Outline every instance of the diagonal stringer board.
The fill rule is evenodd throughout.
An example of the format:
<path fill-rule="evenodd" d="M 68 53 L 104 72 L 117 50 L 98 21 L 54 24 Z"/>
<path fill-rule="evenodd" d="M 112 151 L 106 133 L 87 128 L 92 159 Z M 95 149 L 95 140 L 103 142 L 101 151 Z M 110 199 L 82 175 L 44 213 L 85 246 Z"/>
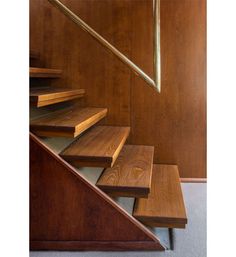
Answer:
<path fill-rule="evenodd" d="M 45 145 L 34 135 L 30 133 L 30 246 L 31 250 L 165 250 L 158 238 L 154 235 L 145 227 L 117 204 L 98 188 L 84 178 L 71 166 Z"/>

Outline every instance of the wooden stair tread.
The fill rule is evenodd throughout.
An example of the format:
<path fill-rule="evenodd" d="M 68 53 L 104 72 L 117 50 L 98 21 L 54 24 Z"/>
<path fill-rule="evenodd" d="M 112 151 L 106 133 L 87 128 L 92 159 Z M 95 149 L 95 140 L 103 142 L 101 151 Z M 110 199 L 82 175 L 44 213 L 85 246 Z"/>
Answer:
<path fill-rule="evenodd" d="M 151 191 L 147 199 L 141 199 L 143 198 L 136 199 L 136 202 L 134 208 L 133 216 L 145 224 L 150 226 L 163 227 L 169 227 L 184 228 L 187 221 L 186 213 L 182 193 L 178 169 L 177 165 L 153 165 L 153 173 L 152 178 Z"/>
<path fill-rule="evenodd" d="M 32 121 L 30 125 L 32 131 L 39 136 L 44 136 L 49 137 L 47 136 L 75 137 L 77 136 L 90 127 L 106 116 L 107 112 L 107 108 L 91 108 L 89 107 L 85 108 L 77 107 L 69 108 L 52 112 L 49 115 L 41 117 Z"/>
<path fill-rule="evenodd" d="M 62 70 L 56 69 L 42 68 L 34 67 L 30 67 L 29 73 L 30 71 L 30 77 L 33 78 L 57 78 L 61 76 L 62 72 Z"/>
<path fill-rule="evenodd" d="M 153 160 L 154 148 L 153 146 L 131 145 L 125 145 L 122 150 L 113 167 L 111 168 L 107 168 L 103 173 L 96 185 L 101 189 L 107 193 L 114 196 L 142 197 L 147 197 L 150 191 L 151 183 Z"/>
<path fill-rule="evenodd" d="M 60 156 L 69 162 L 76 166 L 83 167 L 111 167 L 117 158 L 128 136 L 130 131 L 130 127 L 101 126 L 97 126 L 88 131 L 82 136 L 76 140 L 70 145 L 60 153 Z"/>
<path fill-rule="evenodd" d="M 31 104 L 40 107 L 60 102 L 62 102 L 85 96 L 84 95 L 85 91 L 84 89 L 73 89 L 63 88 L 45 87 L 41 87 L 37 88 L 33 86 L 30 90 L 30 100 Z"/>

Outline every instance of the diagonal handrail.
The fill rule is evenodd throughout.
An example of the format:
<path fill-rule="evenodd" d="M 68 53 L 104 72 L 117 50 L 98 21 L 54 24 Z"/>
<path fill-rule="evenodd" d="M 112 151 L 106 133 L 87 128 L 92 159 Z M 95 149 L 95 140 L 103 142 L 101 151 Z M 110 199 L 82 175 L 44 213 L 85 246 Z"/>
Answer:
<path fill-rule="evenodd" d="M 153 0 L 153 16 L 154 46 L 154 59 L 153 63 L 154 73 L 154 79 L 150 78 L 144 71 L 135 64 L 128 58 L 93 29 L 78 16 L 62 3 L 58 0 L 47 0 L 52 4 L 60 10 L 65 15 L 71 20 L 78 25 L 85 31 L 89 34 L 101 44 L 109 50 L 124 63 L 130 68 L 139 76 L 150 85 L 154 87 L 159 93 L 161 90 L 161 83 L 160 76 L 161 73 L 160 68 L 160 0 Z"/>

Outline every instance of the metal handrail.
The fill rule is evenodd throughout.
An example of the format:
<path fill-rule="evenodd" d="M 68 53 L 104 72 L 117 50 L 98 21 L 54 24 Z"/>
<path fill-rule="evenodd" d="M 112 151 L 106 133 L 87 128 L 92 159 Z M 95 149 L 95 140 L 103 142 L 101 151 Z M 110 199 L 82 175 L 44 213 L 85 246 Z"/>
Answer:
<path fill-rule="evenodd" d="M 80 26 L 83 30 L 87 32 L 102 45 L 109 50 L 124 63 L 130 68 L 139 76 L 150 85 L 156 88 L 159 92 L 161 91 L 160 76 L 161 72 L 160 71 L 160 0 L 153 0 L 153 13 L 154 45 L 154 60 L 153 64 L 154 70 L 154 79 L 150 78 L 144 71 L 135 64 L 128 58 L 93 29 L 78 16 L 62 3 L 58 0 L 47 0 L 56 7 L 69 18 L 75 23 Z"/>

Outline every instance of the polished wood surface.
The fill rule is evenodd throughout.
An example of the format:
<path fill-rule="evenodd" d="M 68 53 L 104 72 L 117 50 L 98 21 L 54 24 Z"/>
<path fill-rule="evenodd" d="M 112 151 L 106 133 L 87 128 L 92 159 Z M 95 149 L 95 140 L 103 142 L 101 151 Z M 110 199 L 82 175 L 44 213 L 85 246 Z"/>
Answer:
<path fill-rule="evenodd" d="M 160 36 L 159 21 L 160 13 L 159 0 L 154 0 L 153 7 L 153 16 L 154 20 L 153 25 L 155 31 L 154 36 L 154 44 L 156 48 L 156 51 L 154 51 L 153 63 L 155 67 L 154 79 L 151 78 L 141 69 L 114 46 L 92 28 L 78 15 L 65 5 L 59 0 L 48 0 L 51 4 L 67 17 L 71 21 L 73 22 L 80 28 L 87 32 L 86 33 L 92 37 L 107 50 L 111 52 L 115 57 L 119 59 L 137 75 L 141 78 L 148 84 L 153 87 L 160 93 L 160 77 L 159 79 L 160 73 L 160 54 L 158 50 L 160 49 Z"/>
<path fill-rule="evenodd" d="M 129 127 L 100 126 L 99 126 L 97 126 L 88 131 L 82 136 L 76 140 L 59 154 L 61 157 L 75 166 L 80 167 L 110 167 L 114 164 L 128 136 L 130 131 Z"/>
<path fill-rule="evenodd" d="M 155 145 L 155 150 L 154 163 L 178 164 L 181 177 L 195 177 L 197 178 L 206 177 L 206 5 L 205 0 L 197 0 L 191 1 L 187 0 L 169 1 L 161 0 L 161 59 L 162 81 L 162 91 L 160 95 L 155 94 L 152 89 L 148 87 L 133 75 L 132 82 L 131 97 L 132 101 L 131 112 L 131 142 L 137 144 Z M 151 33 L 151 29 L 146 23 L 151 24 L 151 16 L 149 15 L 151 8 L 147 0 L 136 5 L 133 13 L 132 24 L 134 24 L 132 34 L 132 57 L 137 64 L 142 64 L 144 69 L 152 74 L 152 68 L 149 55 L 152 50 L 151 43 L 152 38 Z"/>
<path fill-rule="evenodd" d="M 58 80 L 51 81 L 52 85 L 60 86 L 63 85 L 69 85 L 73 88 L 84 88 L 86 92 L 85 106 L 107 107 L 109 110 L 109 114 L 105 119 L 106 125 L 119 126 L 130 126 L 130 86 L 131 72 L 128 68 L 99 45 L 84 32 L 70 21 L 47 1 L 43 0 L 30 0 L 30 15 L 31 19 L 30 28 L 30 39 L 31 49 L 35 49 L 39 50 L 45 67 L 56 67 L 63 70 L 62 77 Z M 77 13 L 80 13 L 82 18 L 87 22 L 125 54 L 129 56 L 130 50 L 130 45 L 127 41 L 127 35 L 128 31 L 126 27 L 131 6 L 128 0 L 127 3 L 129 9 L 125 8 L 123 0 L 107 1 L 79 1 L 63 0 L 63 3 Z M 106 32 L 106 28 L 108 23 L 109 26 Z"/>
<path fill-rule="evenodd" d="M 105 192 L 113 196 L 143 197 L 147 197 L 150 191 L 152 174 L 152 167 L 154 151 L 154 147 L 150 146 L 145 146 L 125 145 L 122 150 L 113 167 L 105 170 L 99 179 L 96 185 Z"/>
<path fill-rule="evenodd" d="M 30 101 L 33 106 L 39 107 L 46 106 L 52 104 L 66 101 L 74 99 L 83 97 L 85 93 L 85 89 L 74 89 L 49 87 L 31 87 L 30 90 Z"/>
<path fill-rule="evenodd" d="M 136 199 L 134 209 L 133 216 L 145 224 L 150 226 L 161 227 L 169 227 L 184 228 L 187 222 L 187 218 L 181 189 L 178 168 L 176 165 L 153 165 L 153 174 L 152 178 L 151 191 L 147 199 L 142 198 Z"/>
<path fill-rule="evenodd" d="M 128 143 L 155 146 L 154 163 L 161 163 L 178 164 L 181 177 L 206 178 L 206 36 L 206 5 L 205 0 L 185 0 L 171 1 L 161 0 L 161 61 L 162 93 L 158 94 L 145 84 L 142 80 L 131 73 L 127 67 L 105 50 L 49 3 L 43 0 L 30 0 L 30 6 L 31 26 L 30 30 L 31 48 L 39 51 L 45 67 L 57 67 L 63 70 L 62 85 L 70 85 L 74 88 L 84 88 L 86 92 L 85 106 L 108 107 L 109 114 L 104 121 L 108 125 L 131 126 L 131 132 Z M 66 5 L 81 16 L 86 22 L 145 71 L 148 75 L 153 76 L 152 60 L 153 62 L 152 0 L 139 0 L 135 1 L 119 0 L 104 0 L 98 1 L 90 0 L 82 1 L 62 0 Z M 59 81 L 53 80 L 51 84 L 60 86 Z"/>
<path fill-rule="evenodd" d="M 30 67 L 29 74 L 30 72 L 30 77 L 33 78 L 57 78 L 61 76 L 62 72 L 62 70 L 46 68 Z"/>
<path fill-rule="evenodd" d="M 81 107 L 73 107 L 61 110 L 51 111 L 51 113 L 45 116 L 36 119 L 31 122 L 30 127 L 32 131 L 36 134 L 40 136 L 56 136 L 75 137 L 77 136 L 96 123 L 106 116 L 107 112 L 107 108 L 79 108 Z"/>
<path fill-rule="evenodd" d="M 100 190 L 85 179 L 71 166 L 47 147 L 35 136 L 31 134 L 30 142 L 30 231 L 31 249 L 35 249 L 82 250 L 125 250 L 145 249 L 145 245 L 158 250 L 164 250 L 155 235 L 137 221 L 129 214 L 122 209 L 110 198 Z M 125 246 L 123 242 L 128 243 Z"/>

